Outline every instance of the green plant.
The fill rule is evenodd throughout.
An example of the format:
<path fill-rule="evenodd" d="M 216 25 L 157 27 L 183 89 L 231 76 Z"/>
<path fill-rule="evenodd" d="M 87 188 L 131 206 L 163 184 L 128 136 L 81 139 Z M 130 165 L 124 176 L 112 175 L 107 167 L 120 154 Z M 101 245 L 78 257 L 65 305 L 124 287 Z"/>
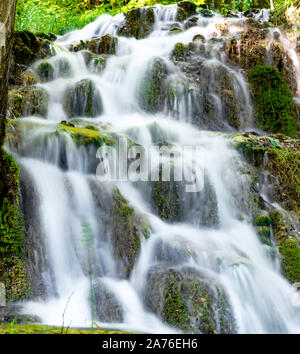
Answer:
<path fill-rule="evenodd" d="M 282 133 L 292 137 L 296 136 L 297 130 L 297 126 L 294 114 L 293 96 L 291 91 L 288 86 L 284 81 L 278 69 L 268 66 L 261 65 L 256 67 L 248 72 L 248 77 L 251 87 L 254 99 L 254 102 L 257 119 L 257 123 L 260 128 L 271 133 Z"/>

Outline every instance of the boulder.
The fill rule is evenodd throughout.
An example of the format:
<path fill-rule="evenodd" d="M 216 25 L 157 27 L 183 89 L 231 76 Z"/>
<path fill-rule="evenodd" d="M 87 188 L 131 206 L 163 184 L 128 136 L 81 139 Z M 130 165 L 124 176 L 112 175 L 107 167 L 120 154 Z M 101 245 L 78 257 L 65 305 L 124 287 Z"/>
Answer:
<path fill-rule="evenodd" d="M 46 90 L 40 87 L 34 86 L 29 86 L 27 87 L 23 87 L 16 89 L 10 90 L 8 96 L 8 117 L 13 118 L 17 118 L 29 116 L 33 116 L 46 117 L 48 112 L 48 108 L 49 96 Z"/>
<path fill-rule="evenodd" d="M 228 302 L 226 294 L 221 286 L 210 279 L 206 279 L 193 269 L 187 267 L 179 269 L 175 268 L 166 268 L 158 266 L 152 268 L 149 272 L 147 278 L 147 283 L 145 291 L 145 300 L 147 307 L 162 319 L 166 323 L 187 332 L 208 334 L 221 333 L 235 333 L 235 323 L 232 311 Z"/>
<path fill-rule="evenodd" d="M 92 81 L 88 79 L 84 79 L 77 83 L 72 87 L 67 88 L 64 97 L 63 105 L 66 113 L 69 118 L 86 116 L 87 117 L 95 117 L 99 115 L 103 112 L 103 105 L 101 96 L 99 90 L 95 86 L 95 85 Z"/>
<path fill-rule="evenodd" d="M 143 80 L 142 80 L 138 95 L 138 100 L 140 105 L 143 110 L 150 112 L 157 112 L 163 109 L 164 103 L 164 82 L 167 75 L 167 68 L 165 62 L 160 58 L 155 58 L 150 65 Z"/>
<path fill-rule="evenodd" d="M 155 16 L 153 8 L 135 8 L 127 12 L 125 21 L 123 25 L 118 29 L 118 35 L 129 37 L 134 37 L 137 39 L 145 38 L 147 36 L 151 33 L 155 20 Z"/>
<path fill-rule="evenodd" d="M 177 4 L 178 8 L 177 13 L 177 21 L 183 22 L 184 21 L 189 17 L 193 15 L 196 15 L 197 13 L 196 11 L 197 7 L 193 2 L 187 1 L 183 1 Z"/>

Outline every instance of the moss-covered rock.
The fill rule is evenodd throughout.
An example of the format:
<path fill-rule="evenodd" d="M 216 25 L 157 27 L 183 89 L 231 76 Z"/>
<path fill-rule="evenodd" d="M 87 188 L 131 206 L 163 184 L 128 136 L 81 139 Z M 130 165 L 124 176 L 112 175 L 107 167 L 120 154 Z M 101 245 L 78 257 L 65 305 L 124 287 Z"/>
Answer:
<path fill-rule="evenodd" d="M 167 70 L 165 62 L 160 58 L 155 58 L 148 69 L 139 89 L 138 97 L 139 103 L 142 109 L 146 111 L 154 113 L 159 111 L 163 109 L 164 103 L 164 82 L 167 74 Z"/>
<path fill-rule="evenodd" d="M 6 295 L 8 300 L 17 300 L 25 296 L 30 287 L 28 282 L 22 258 L 24 247 L 24 224 L 22 215 L 18 204 L 19 184 L 19 167 L 15 162 L 11 155 L 1 149 L 0 160 L 1 169 L 0 176 L 1 176 L 0 183 L 0 281 L 6 286 Z"/>
<path fill-rule="evenodd" d="M 132 271 L 140 250 L 141 240 L 142 236 L 139 229 L 139 224 L 137 216 L 133 208 L 129 205 L 127 200 L 122 196 L 118 189 L 113 190 L 111 217 L 112 225 L 111 240 L 118 266 L 118 273 L 127 278 L 129 277 Z"/>
<path fill-rule="evenodd" d="M 110 146 L 115 144 L 115 136 L 113 133 L 105 132 L 101 132 L 97 129 L 93 128 L 92 126 L 82 127 L 77 127 L 66 122 L 61 122 L 63 123 L 58 124 L 55 134 L 60 135 L 61 133 L 65 133 L 69 134 L 77 145 L 82 146 L 95 145 L 96 147 L 100 147 L 104 145 Z"/>
<path fill-rule="evenodd" d="M 251 69 L 258 65 L 264 65 L 265 61 L 267 41 L 267 30 L 258 28 L 260 27 L 251 26 L 248 30 L 242 33 L 238 46 L 237 38 L 233 38 L 226 43 L 226 51 L 229 58 L 232 63 L 241 65 L 244 69 Z"/>
<path fill-rule="evenodd" d="M 27 87 L 23 87 L 16 89 L 10 90 L 8 96 L 8 117 L 13 118 L 17 118 L 29 116 L 33 116 L 46 117 L 48 112 L 48 108 L 49 96 L 46 90 L 40 87 L 34 86 L 29 86 Z"/>
<path fill-rule="evenodd" d="M 183 22 L 184 21 L 189 17 L 193 15 L 196 15 L 196 11 L 197 7 L 193 2 L 187 1 L 183 1 L 177 4 L 178 7 L 177 12 L 177 18 L 176 16 L 177 21 Z"/>
<path fill-rule="evenodd" d="M 255 68 L 248 72 L 248 76 L 253 96 L 257 123 L 260 128 L 271 133 L 282 133 L 294 137 L 297 132 L 297 125 L 294 113 L 295 112 L 292 93 L 277 69 L 270 66 L 258 66 Z"/>
<path fill-rule="evenodd" d="M 198 273 L 191 269 L 187 268 L 180 269 L 170 268 L 156 267 L 150 270 L 147 279 L 147 286 L 145 292 L 147 307 L 161 317 L 163 321 L 170 325 L 189 332 L 209 334 L 218 333 L 235 333 L 233 316 L 225 293 L 221 286 L 215 284 L 211 281 L 207 279 L 203 279 Z"/>
<path fill-rule="evenodd" d="M 270 214 L 272 221 L 272 225 L 276 242 L 281 256 L 281 261 L 282 270 L 285 276 L 289 279 L 291 283 L 300 282 L 300 242 L 295 233 L 294 224 L 295 220 L 291 220 L 291 216 L 284 212 L 280 210 L 273 210 Z"/>
<path fill-rule="evenodd" d="M 270 49 L 270 53 L 272 57 L 272 66 L 277 68 L 281 74 L 284 80 L 292 91 L 295 94 L 297 90 L 297 82 L 295 70 L 294 66 L 293 61 L 288 52 L 286 51 L 281 43 L 276 40 L 272 42 Z"/>
<path fill-rule="evenodd" d="M 135 8 L 127 12 L 125 22 L 118 30 L 118 35 L 129 37 L 134 37 L 138 39 L 144 38 L 150 34 L 152 30 L 155 21 L 155 17 L 153 8 Z"/>
<path fill-rule="evenodd" d="M 179 221 L 182 216 L 180 199 L 181 187 L 181 183 L 173 180 L 172 177 L 170 181 L 162 181 L 162 166 L 160 165 L 159 177 L 159 181 L 155 181 L 151 182 L 152 190 L 152 197 L 151 195 L 152 204 L 157 213 L 162 219 L 170 221 Z M 171 178 L 173 175 L 173 168 L 171 168 Z"/>
<path fill-rule="evenodd" d="M 183 32 L 183 29 L 182 29 L 178 27 L 174 27 L 170 29 L 168 33 L 170 35 L 175 35 Z"/>
<path fill-rule="evenodd" d="M 89 41 L 86 42 L 86 49 L 93 53 L 98 54 L 115 54 L 117 45 L 118 43 L 118 38 L 113 36 L 109 34 L 107 34 L 99 38 L 93 39 Z"/>
<path fill-rule="evenodd" d="M 188 47 L 182 43 L 176 43 L 176 44 L 173 50 L 172 55 L 173 59 L 176 61 L 183 61 L 185 60 L 188 53 Z"/>
<path fill-rule="evenodd" d="M 297 211 L 300 207 L 300 139 L 292 139 L 281 134 L 273 135 L 269 137 L 264 136 L 260 137 L 245 133 L 234 136 L 235 146 L 245 157 L 249 163 L 258 168 L 268 170 L 274 178 L 272 180 L 273 190 L 275 194 L 276 201 L 282 204 L 285 209 Z"/>
<path fill-rule="evenodd" d="M 49 41 L 39 38 L 32 33 L 28 31 L 15 31 L 14 34 L 13 57 L 16 64 L 29 65 L 35 61 L 35 60 L 44 58 L 51 55 L 51 49 L 50 51 Z"/>
<path fill-rule="evenodd" d="M 87 117 L 95 117 L 99 115 L 103 112 L 103 105 L 101 96 L 99 90 L 95 86 L 95 85 L 92 81 L 88 79 L 84 79 L 77 83 L 72 87 L 70 87 L 66 90 L 63 103 L 64 109 L 66 113 L 69 118 L 86 116 Z"/>
<path fill-rule="evenodd" d="M 47 61 L 42 61 L 37 67 L 36 71 L 42 80 L 42 81 L 46 81 L 45 82 L 53 80 L 54 76 L 54 69 L 52 65 L 52 64 Z"/>
<path fill-rule="evenodd" d="M 272 221 L 270 217 L 268 215 L 264 214 L 260 215 L 256 218 L 255 223 L 258 226 L 270 226 Z"/>

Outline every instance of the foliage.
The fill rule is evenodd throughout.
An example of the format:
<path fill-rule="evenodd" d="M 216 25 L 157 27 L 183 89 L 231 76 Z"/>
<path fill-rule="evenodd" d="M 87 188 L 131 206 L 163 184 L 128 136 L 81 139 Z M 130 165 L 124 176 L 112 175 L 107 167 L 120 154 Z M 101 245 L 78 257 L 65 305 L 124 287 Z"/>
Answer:
<path fill-rule="evenodd" d="M 129 1 L 123 0 L 112 0 L 103 2 L 98 0 L 20 0 L 18 2 L 16 16 L 16 30 L 28 30 L 35 32 L 54 33 L 60 35 L 72 30 L 81 28 L 93 21 L 99 16 L 105 13 L 112 15 L 122 12 L 126 12 L 135 7 L 147 6 L 151 6 L 157 3 L 166 4 L 178 2 L 170 0 L 169 1 L 149 0 L 133 0 Z M 201 3 L 201 0 L 196 2 Z"/>
<path fill-rule="evenodd" d="M 262 129 L 271 133 L 282 133 L 292 137 L 296 136 L 297 130 L 297 126 L 294 114 L 294 110 L 293 97 L 292 93 L 287 85 L 284 81 L 278 69 L 270 66 L 265 66 L 258 66 L 248 72 L 248 76 L 253 94 L 258 126 Z"/>

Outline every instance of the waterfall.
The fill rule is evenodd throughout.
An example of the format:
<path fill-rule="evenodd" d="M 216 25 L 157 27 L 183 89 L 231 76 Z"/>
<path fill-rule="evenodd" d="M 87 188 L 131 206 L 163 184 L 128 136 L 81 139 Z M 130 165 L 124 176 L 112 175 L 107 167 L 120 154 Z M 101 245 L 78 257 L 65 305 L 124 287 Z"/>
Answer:
<path fill-rule="evenodd" d="M 39 195 L 39 215 L 45 251 L 45 266 L 41 271 L 46 293 L 43 299 L 33 299 L 24 304 L 23 312 L 38 316 L 44 324 L 86 327 L 91 326 L 91 290 L 95 293 L 96 322 L 103 327 L 155 333 L 180 333 L 180 329 L 164 323 L 152 308 L 159 295 L 153 288 L 156 280 L 169 272 L 179 277 L 185 274 L 190 279 L 203 279 L 203 284 L 210 284 L 209 296 L 217 301 L 213 305 L 215 332 L 224 332 L 224 321 L 229 331 L 241 333 L 300 333 L 300 318 L 291 302 L 293 289 L 263 247 L 253 226 L 242 217 L 249 214 L 247 207 L 247 189 L 251 179 L 243 170 L 244 163 L 227 136 L 211 132 L 219 130 L 228 132 L 254 130 L 252 105 L 247 81 L 240 68 L 231 66 L 224 55 L 216 25 L 227 25 L 229 37 L 241 31 L 244 24 L 243 18 L 224 18 L 216 14 L 208 19 L 197 13 L 194 27 L 186 28 L 176 21 L 177 5 L 164 6 L 156 5 L 155 10 L 155 23 L 152 32 L 144 38 L 138 39 L 119 36 L 117 29 L 124 21 L 124 14 L 114 16 L 104 15 L 82 29 L 67 34 L 57 39 L 53 57 L 32 64 L 32 70 L 37 71 L 41 62 L 48 62 L 54 69 L 53 78 L 35 86 L 47 92 L 49 98 L 47 115 L 44 119 L 30 116 L 20 119 L 19 128 L 20 140 L 16 147 L 10 142 L 9 148 L 31 179 Z M 69 134 L 56 128 L 61 121 L 84 127 L 92 125 L 119 136 L 124 136 L 148 150 L 154 145 L 161 143 L 198 149 L 204 181 L 203 190 L 187 194 L 184 183 L 174 184 L 178 191 L 180 218 L 171 222 L 158 214 L 153 205 L 153 185 L 149 182 L 120 181 L 114 182 L 100 182 L 96 175 L 97 159 L 95 146 L 79 146 Z M 125 275 L 119 258 L 114 254 L 113 233 L 114 201 L 115 185 L 133 210 L 147 221 L 150 236 L 141 240 L 141 248 L 129 277 Z M 118 39 L 114 55 L 105 56 L 105 65 L 99 69 L 99 60 L 89 56 L 85 50 L 71 51 L 72 45 L 103 36 L 109 34 Z M 187 46 L 192 42 L 199 53 L 189 61 L 199 75 L 199 84 L 181 62 L 172 60 L 177 42 Z M 147 101 L 141 94 L 153 72 L 162 79 L 158 87 L 150 87 L 158 91 L 156 99 Z M 228 107 L 223 94 L 229 91 L 236 96 L 236 126 L 228 117 Z M 94 112 L 90 114 L 89 105 L 74 88 L 84 81 L 87 95 L 98 102 Z M 75 105 L 66 103 L 67 91 L 74 92 L 80 111 L 70 114 Z M 195 156 L 188 153 L 183 162 L 191 169 Z M 169 31 L 175 26 L 182 30 L 170 35 Z M 203 42 L 192 39 L 199 34 L 205 38 Z M 195 315 L 195 327 L 199 321 Z M 227 304 L 218 307 L 222 301 Z"/>

